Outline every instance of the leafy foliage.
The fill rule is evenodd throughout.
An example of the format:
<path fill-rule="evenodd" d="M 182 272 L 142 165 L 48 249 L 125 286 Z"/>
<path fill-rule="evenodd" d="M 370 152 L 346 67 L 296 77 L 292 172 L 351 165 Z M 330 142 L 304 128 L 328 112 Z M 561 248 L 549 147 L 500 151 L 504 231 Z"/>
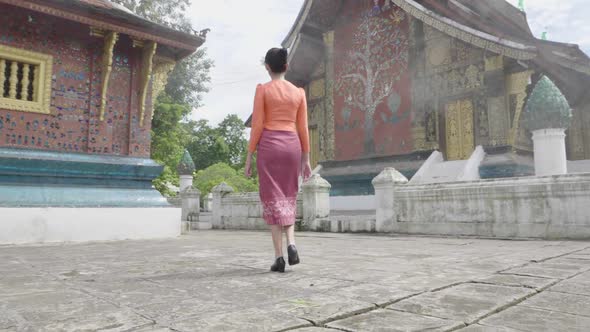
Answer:
<path fill-rule="evenodd" d="M 171 98 L 177 102 L 190 105 L 194 109 L 201 107 L 202 103 L 203 94 L 209 91 L 208 83 L 210 83 L 210 70 L 213 66 L 213 61 L 207 57 L 206 48 L 198 50 L 192 55 L 180 61 L 169 76 L 167 85 L 165 91 Z"/>
<path fill-rule="evenodd" d="M 180 31 L 189 32 L 192 30 L 189 20 L 185 17 L 185 11 L 191 6 L 191 0 L 111 0 L 111 1 L 127 8 L 137 14 L 151 21 L 165 25 Z"/>
<path fill-rule="evenodd" d="M 217 163 L 203 170 L 197 172 L 197 173 L 192 184 L 201 191 L 202 198 L 206 196 L 211 192 L 212 188 L 224 182 L 231 186 L 236 192 L 252 192 L 257 190 L 257 183 L 255 179 L 247 179 L 240 173 L 230 166 L 224 163 Z"/>
<path fill-rule="evenodd" d="M 154 118 L 152 124 L 152 137 L 151 158 L 165 166 L 164 171 L 154 182 L 155 187 L 164 194 L 170 194 L 165 183 L 171 183 L 178 186 L 178 176 L 176 168 L 184 151 L 184 147 L 189 138 L 189 134 L 179 125 L 181 120 L 190 112 L 189 105 L 175 104 L 168 96 L 164 95 L 159 98 L 154 110 Z"/>
<path fill-rule="evenodd" d="M 247 142 L 244 136 L 245 128 L 244 122 L 235 114 L 230 114 L 218 125 L 219 135 L 224 138 L 229 150 L 229 164 L 235 167 L 242 167 L 245 162 L 244 158 L 247 152 Z"/>
<path fill-rule="evenodd" d="M 247 179 L 243 175 L 246 151 L 245 127 L 241 119 L 236 115 L 230 115 L 217 127 L 212 127 L 207 120 L 185 121 L 192 110 L 201 107 L 204 93 L 209 92 L 210 72 L 214 62 L 207 57 L 206 49 L 200 48 L 192 55 L 180 61 L 169 76 L 164 92 L 158 98 L 154 106 L 154 115 L 152 125 L 152 159 L 164 165 L 164 171 L 154 182 L 154 186 L 164 195 L 174 195 L 168 188 L 169 184 L 179 186 L 177 167 L 186 147 L 192 157 L 199 176 L 198 187 L 205 195 L 214 186 L 225 181 L 237 191 L 256 191 L 256 180 Z M 138 15 L 157 23 L 188 33 L 195 33 L 186 15 L 186 11 L 191 4 L 191 0 L 110 0 L 124 6 Z"/>

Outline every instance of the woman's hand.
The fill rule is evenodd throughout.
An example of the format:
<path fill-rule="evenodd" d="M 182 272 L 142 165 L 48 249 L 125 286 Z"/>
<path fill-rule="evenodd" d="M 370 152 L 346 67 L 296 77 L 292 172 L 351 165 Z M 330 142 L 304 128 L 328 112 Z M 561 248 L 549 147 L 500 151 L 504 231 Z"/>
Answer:
<path fill-rule="evenodd" d="M 303 169 L 302 174 L 303 172 L 303 177 L 304 181 L 307 181 L 311 176 L 312 171 L 311 166 L 309 162 L 309 161 L 305 163 L 302 168 Z"/>
<path fill-rule="evenodd" d="M 250 178 L 252 175 L 251 169 L 252 153 L 248 153 L 247 156 L 245 166 L 245 176 L 248 178 Z"/>
<path fill-rule="evenodd" d="M 302 156 L 302 162 L 301 167 L 303 180 L 306 181 L 311 177 L 312 170 L 311 167 L 309 157 L 309 153 L 304 153 Z"/>

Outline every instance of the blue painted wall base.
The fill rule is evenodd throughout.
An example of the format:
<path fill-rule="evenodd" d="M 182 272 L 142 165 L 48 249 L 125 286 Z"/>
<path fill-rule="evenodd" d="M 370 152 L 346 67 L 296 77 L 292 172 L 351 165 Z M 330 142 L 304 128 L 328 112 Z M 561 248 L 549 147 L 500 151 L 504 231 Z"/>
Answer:
<path fill-rule="evenodd" d="M 162 171 L 164 167 L 149 159 L 112 156 L 77 154 L 18 149 L 0 149 L 0 206 L 5 207 L 148 207 L 169 206 L 165 198 L 153 188 L 152 182 Z"/>

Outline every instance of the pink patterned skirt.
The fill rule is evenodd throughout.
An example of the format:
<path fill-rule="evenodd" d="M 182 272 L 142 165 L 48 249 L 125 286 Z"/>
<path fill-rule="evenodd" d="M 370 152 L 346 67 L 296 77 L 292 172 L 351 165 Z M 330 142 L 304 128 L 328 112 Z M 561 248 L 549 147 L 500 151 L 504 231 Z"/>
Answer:
<path fill-rule="evenodd" d="M 285 131 L 274 131 L 264 130 L 258 145 L 257 166 L 259 178 L 259 192 L 263 207 L 263 217 L 267 224 L 272 225 L 281 225 L 286 226 L 295 224 L 296 212 L 296 201 L 298 190 L 298 177 L 300 173 L 301 161 L 301 144 L 297 133 Z"/>

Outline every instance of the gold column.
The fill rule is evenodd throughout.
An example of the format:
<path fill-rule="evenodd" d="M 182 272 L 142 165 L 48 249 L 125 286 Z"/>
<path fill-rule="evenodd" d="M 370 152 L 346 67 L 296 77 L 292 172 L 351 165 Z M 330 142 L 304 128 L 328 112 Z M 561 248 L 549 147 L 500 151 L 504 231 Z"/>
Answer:
<path fill-rule="evenodd" d="M 12 61 L 11 68 L 11 75 L 9 81 L 10 86 L 9 91 L 9 98 L 14 99 L 16 99 L 17 93 L 17 87 L 18 79 L 17 75 L 18 69 L 18 64 L 16 61 Z"/>
<path fill-rule="evenodd" d="M 29 64 L 24 64 L 23 67 L 23 76 L 21 84 L 22 84 L 21 93 L 21 99 L 27 101 L 28 101 L 29 95 L 29 91 L 28 87 L 30 82 L 29 80 L 30 66 Z"/>
<path fill-rule="evenodd" d="M 140 98 L 140 126 L 143 126 L 144 122 L 145 114 L 146 100 L 152 73 L 153 67 L 153 58 L 155 54 L 157 46 L 155 42 L 149 41 L 151 42 L 147 42 L 143 48 L 142 63 L 141 91 Z"/>
<path fill-rule="evenodd" d="M 4 92 L 4 83 L 6 79 L 5 75 L 6 63 L 4 59 L 0 59 L 0 98 L 3 98 Z"/>
<path fill-rule="evenodd" d="M 102 121 L 104 121 L 104 115 L 107 101 L 108 85 L 113 63 L 113 53 L 114 47 L 118 39 L 118 33 L 110 31 L 112 32 L 108 32 L 104 38 L 104 44 L 102 70 L 102 83 L 101 96 L 100 119 Z"/>

